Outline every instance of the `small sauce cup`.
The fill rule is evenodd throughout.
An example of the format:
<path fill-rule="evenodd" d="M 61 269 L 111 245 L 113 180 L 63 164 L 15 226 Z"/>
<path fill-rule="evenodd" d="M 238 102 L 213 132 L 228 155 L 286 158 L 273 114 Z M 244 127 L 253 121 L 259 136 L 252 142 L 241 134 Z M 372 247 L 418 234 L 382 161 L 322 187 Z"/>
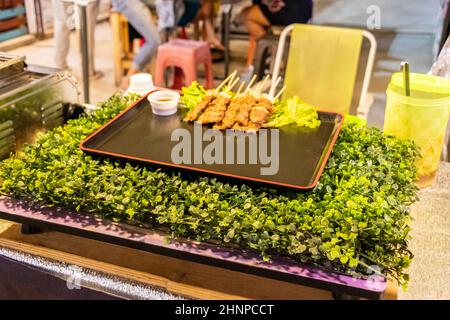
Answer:
<path fill-rule="evenodd" d="M 180 99 L 180 95 L 178 92 L 170 90 L 162 90 L 151 93 L 148 97 L 148 101 L 150 102 L 152 108 L 152 112 L 157 115 L 164 116 L 168 116 L 176 113 L 178 108 L 178 104 Z"/>

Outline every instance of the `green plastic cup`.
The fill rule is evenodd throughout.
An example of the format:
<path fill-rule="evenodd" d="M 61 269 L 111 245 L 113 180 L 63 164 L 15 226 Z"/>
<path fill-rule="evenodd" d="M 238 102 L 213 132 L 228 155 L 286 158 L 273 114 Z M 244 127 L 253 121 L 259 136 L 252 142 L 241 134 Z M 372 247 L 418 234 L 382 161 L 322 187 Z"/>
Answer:
<path fill-rule="evenodd" d="M 391 82 L 387 91 L 387 102 L 384 127 L 384 133 L 399 137 L 413 140 L 420 148 L 421 156 L 417 163 L 419 179 L 418 184 L 421 188 L 431 185 L 434 181 L 438 169 L 443 146 L 445 141 L 446 131 L 450 113 L 450 80 L 439 77 L 421 74 L 410 74 L 410 96 L 405 96 L 405 91 L 402 73 L 395 73 L 392 77 Z"/>

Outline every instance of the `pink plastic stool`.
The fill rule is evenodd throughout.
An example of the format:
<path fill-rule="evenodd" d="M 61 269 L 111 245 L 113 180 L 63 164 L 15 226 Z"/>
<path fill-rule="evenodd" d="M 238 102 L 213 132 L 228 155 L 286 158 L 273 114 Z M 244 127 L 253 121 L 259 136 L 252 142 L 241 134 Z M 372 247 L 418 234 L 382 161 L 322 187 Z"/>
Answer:
<path fill-rule="evenodd" d="M 165 86 L 164 79 L 164 72 L 167 67 L 176 67 L 182 70 L 185 76 L 185 83 L 188 85 L 197 79 L 197 66 L 204 63 L 206 75 L 206 81 L 205 86 L 208 90 L 213 87 L 212 62 L 211 54 L 208 42 L 180 39 L 175 39 L 159 46 L 157 56 L 155 76 L 154 80 L 156 85 L 163 87 Z M 174 89 L 181 89 L 179 82 Z"/>

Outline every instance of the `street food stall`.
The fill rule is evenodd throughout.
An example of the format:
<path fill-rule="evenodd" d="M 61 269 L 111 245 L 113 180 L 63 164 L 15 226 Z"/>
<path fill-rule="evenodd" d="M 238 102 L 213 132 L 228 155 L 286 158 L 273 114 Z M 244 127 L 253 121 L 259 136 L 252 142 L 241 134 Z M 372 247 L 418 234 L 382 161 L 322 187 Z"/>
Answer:
<path fill-rule="evenodd" d="M 20 155 L 13 156 L 1 163 L 2 197 L 0 201 L 0 218 L 23 225 L 2 223 L 1 256 L 10 263 L 26 266 L 27 271 L 9 267 L 6 282 L 17 272 L 43 273 L 82 287 L 87 293 L 126 298 L 243 298 L 270 299 L 317 298 L 395 298 L 398 284 L 406 286 L 409 279 L 405 271 L 412 257 L 407 245 L 409 206 L 417 200 L 415 163 L 419 152 L 413 143 L 386 135 L 354 118 L 326 111 L 317 111 L 296 97 L 283 101 L 262 91 L 262 83 L 252 90 L 251 84 L 238 86 L 234 73 L 215 89 L 207 91 L 195 82 L 182 90 L 180 108 L 159 116 L 157 105 L 180 97 L 160 88 L 143 97 L 114 95 L 94 111 L 40 136 L 35 144 L 25 147 Z M 177 130 L 195 136 L 195 131 L 219 136 L 234 133 L 233 139 L 254 139 L 261 148 L 265 140 L 273 154 L 279 147 L 278 171 L 271 175 L 262 174 L 269 163 L 245 164 L 225 163 L 216 156 L 210 164 L 205 151 L 201 162 L 176 162 L 172 155 L 179 141 L 172 137 Z M 447 183 L 448 166 L 443 165 L 438 175 L 437 190 Z M 232 153 L 237 155 L 240 149 L 238 143 Z M 220 152 L 221 145 L 215 145 L 215 153 Z M 250 156 L 253 143 L 246 147 Z M 218 120 L 217 111 L 223 110 Z"/>
<path fill-rule="evenodd" d="M 151 74 L 133 74 L 128 91 L 115 93 L 98 105 L 79 104 L 79 86 L 70 73 L 27 64 L 24 57 L 0 55 L 0 247 L 0 298 L 59 299 L 142 299 L 163 300 L 228 299 L 293 300 L 297 299 L 376 300 L 393 300 L 411 283 L 410 266 L 414 256 L 410 242 L 416 218 L 435 215 L 438 219 L 445 215 L 450 197 L 450 164 L 441 161 L 450 111 L 450 79 L 410 72 L 408 63 L 403 61 L 401 71 L 393 74 L 388 88 L 384 130 L 367 125 L 369 86 L 377 45 L 375 37 L 366 30 L 292 24 L 282 32 L 273 72 L 257 83 L 256 78 L 241 80 L 236 70 L 210 88 L 189 80 L 180 90 L 153 84 Z M 84 100 L 89 102 L 90 94 L 86 41 L 87 31 L 81 32 Z M 195 40 L 177 39 L 176 45 L 195 57 Z M 335 55 L 342 63 L 332 72 L 328 64 L 312 67 L 307 61 L 331 61 Z M 354 98 L 355 80 L 361 63 L 363 71 L 361 94 Z M 285 41 L 291 41 L 288 62 L 283 64 Z M 367 41 L 368 57 L 359 62 L 363 41 Z M 326 40 L 333 53 L 321 52 L 324 44 L 310 39 Z M 358 107 L 351 113 L 352 103 L 357 100 Z M 167 62 L 163 67 L 181 67 Z M 225 69 L 229 68 L 227 51 Z"/>

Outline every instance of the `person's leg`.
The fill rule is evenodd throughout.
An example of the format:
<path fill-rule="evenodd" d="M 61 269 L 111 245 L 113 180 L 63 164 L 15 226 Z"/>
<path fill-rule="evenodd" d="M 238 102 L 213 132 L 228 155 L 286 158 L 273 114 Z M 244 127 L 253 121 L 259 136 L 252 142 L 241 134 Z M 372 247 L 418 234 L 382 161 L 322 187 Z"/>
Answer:
<path fill-rule="evenodd" d="M 139 0 L 113 0 L 113 4 L 121 13 L 125 15 L 130 24 L 144 37 L 146 42 L 140 49 L 134 60 L 133 65 L 130 69 L 124 82 L 125 85 L 129 80 L 129 76 L 142 71 L 150 61 L 152 56 L 155 52 L 160 43 L 160 38 L 155 25 L 153 22 L 151 14 L 149 10 L 143 2 Z"/>
<path fill-rule="evenodd" d="M 177 23 L 177 26 L 181 27 L 185 27 L 195 19 L 199 12 L 201 8 L 201 5 L 200 0 L 186 0 L 185 2 L 184 0 L 185 10 L 184 12 Z"/>
<path fill-rule="evenodd" d="M 254 5 L 244 10 L 243 14 L 246 27 L 247 27 L 250 34 L 250 38 L 248 51 L 247 58 L 247 66 L 252 66 L 257 47 L 257 41 L 263 37 L 267 34 L 267 29 L 270 25 L 270 23 L 264 15 L 259 6 Z"/>
<path fill-rule="evenodd" d="M 55 63 L 57 68 L 66 69 L 68 68 L 67 61 L 67 57 L 69 52 L 70 44 L 70 31 L 68 25 L 69 21 L 68 20 L 70 17 L 68 13 L 69 8 L 67 4 L 62 0 L 52 0 L 53 9 L 54 17 L 54 32 L 55 54 Z"/>
<path fill-rule="evenodd" d="M 214 5 L 217 0 L 202 0 L 201 15 L 204 22 L 204 39 L 215 47 L 224 51 L 224 47 L 218 38 L 216 37 L 213 23 L 214 19 Z"/>

